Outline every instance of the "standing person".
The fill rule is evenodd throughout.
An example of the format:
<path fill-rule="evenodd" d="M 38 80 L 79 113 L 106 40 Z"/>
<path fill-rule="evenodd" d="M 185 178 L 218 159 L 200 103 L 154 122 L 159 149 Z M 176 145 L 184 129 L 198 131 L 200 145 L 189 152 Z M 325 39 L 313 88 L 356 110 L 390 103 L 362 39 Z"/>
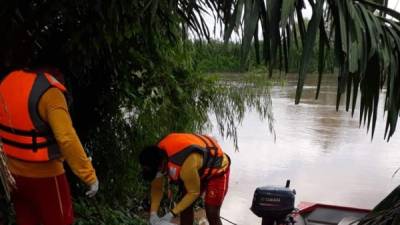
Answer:
<path fill-rule="evenodd" d="M 228 188 L 230 165 L 230 160 L 215 140 L 205 135 L 201 135 L 185 133 L 171 133 L 161 140 L 157 145 L 146 147 L 140 154 L 140 162 L 144 179 L 151 181 L 151 198 L 150 221 L 151 225 L 168 225 L 175 216 L 180 215 L 180 225 L 192 225 L 194 220 L 193 211 L 193 204 L 199 197 L 201 193 L 205 192 L 205 207 L 206 215 L 210 225 L 222 225 L 220 217 L 220 209 Z M 161 218 L 157 216 L 163 194 L 163 183 L 166 176 L 171 183 L 179 185 L 184 194 L 183 198 L 177 204 L 173 209 Z"/>
<path fill-rule="evenodd" d="M 66 88 L 55 77 L 62 78 L 62 74 L 56 69 L 48 68 L 44 70 L 31 71 L 27 70 L 15 70 L 4 77 L 0 84 L 0 136 L 3 143 L 3 148 L 8 160 L 7 164 L 16 181 L 16 188 L 12 191 L 11 198 L 15 208 L 17 225 L 71 225 L 73 221 L 72 201 L 69 186 L 63 166 L 64 160 L 68 163 L 72 170 L 90 189 L 85 193 L 92 198 L 98 190 L 99 183 L 92 165 L 85 153 L 73 126 L 68 110 L 65 96 Z"/>

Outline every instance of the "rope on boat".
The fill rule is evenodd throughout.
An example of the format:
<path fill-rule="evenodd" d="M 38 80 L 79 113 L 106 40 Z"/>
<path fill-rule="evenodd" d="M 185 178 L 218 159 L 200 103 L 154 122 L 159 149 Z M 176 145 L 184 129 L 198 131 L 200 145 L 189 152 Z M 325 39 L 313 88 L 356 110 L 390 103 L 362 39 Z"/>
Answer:
<path fill-rule="evenodd" d="M 238 224 L 231 221 L 221 216 L 219 217 L 224 220 L 233 225 L 238 225 Z"/>

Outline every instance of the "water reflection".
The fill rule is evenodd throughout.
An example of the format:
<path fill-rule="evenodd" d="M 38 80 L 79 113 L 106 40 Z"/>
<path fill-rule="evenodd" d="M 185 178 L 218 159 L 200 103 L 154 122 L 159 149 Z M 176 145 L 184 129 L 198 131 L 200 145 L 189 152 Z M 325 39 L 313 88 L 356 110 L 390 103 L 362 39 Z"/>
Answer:
<path fill-rule="evenodd" d="M 319 202 L 367 208 L 373 207 L 400 182 L 399 174 L 392 179 L 393 172 L 400 166 L 400 140 L 397 132 L 388 144 L 383 139 L 385 123 L 381 106 L 379 111 L 375 137 L 373 141 L 365 128 L 360 129 L 358 120 L 359 112 L 355 112 L 353 119 L 350 112 L 345 112 L 344 102 L 338 113 L 335 109 L 336 99 L 336 76 L 331 76 L 324 80 L 319 99 L 314 101 L 316 79 L 309 79 L 304 89 L 301 105 L 294 105 L 294 98 L 296 87 L 296 80 L 290 76 L 286 86 L 277 86 L 272 89 L 273 107 L 274 116 L 276 121 L 275 128 L 277 136 L 275 144 L 273 136 L 268 133 L 267 123 L 260 121 L 258 115 L 254 112 L 248 112 L 242 126 L 238 131 L 240 152 L 234 152 L 232 143 L 219 137 L 217 131 L 213 132 L 224 148 L 230 155 L 233 162 L 231 176 L 230 189 L 222 210 L 222 215 L 241 225 L 251 225 L 261 224 L 261 220 L 251 213 L 249 209 L 255 187 L 269 185 L 284 185 L 286 179 L 292 179 L 292 185 L 297 191 L 296 202 L 303 201 Z"/>

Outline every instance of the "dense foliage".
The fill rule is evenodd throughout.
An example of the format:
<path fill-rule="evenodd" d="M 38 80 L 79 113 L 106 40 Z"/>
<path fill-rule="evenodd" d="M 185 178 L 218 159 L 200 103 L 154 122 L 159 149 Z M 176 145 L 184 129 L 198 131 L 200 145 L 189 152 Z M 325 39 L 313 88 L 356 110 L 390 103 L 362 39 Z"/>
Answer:
<path fill-rule="evenodd" d="M 197 41 L 193 43 L 193 56 L 194 68 L 198 71 L 207 73 L 220 72 L 240 72 L 242 69 L 240 63 L 240 43 L 231 43 L 225 44 L 220 41 L 213 41 L 208 43 L 204 42 Z"/>
<path fill-rule="evenodd" d="M 83 195 L 84 186 L 77 181 L 72 181 L 78 218 L 77 224 L 134 224 L 135 216 L 147 205 L 143 201 L 147 191 L 141 181 L 137 161 L 137 154 L 143 146 L 154 143 L 160 138 L 170 132 L 200 132 L 209 127 L 209 116 L 214 115 L 222 135 L 234 139 L 237 147 L 236 128 L 243 117 L 246 106 L 255 107 L 263 118 L 268 118 L 272 129 L 272 117 L 269 97 L 261 99 L 251 93 L 246 94 L 243 90 L 249 83 L 240 86 L 236 89 L 228 89 L 225 82 L 218 82 L 215 76 L 204 76 L 194 70 L 192 46 L 182 33 L 182 21 L 191 17 L 191 11 L 187 13 L 171 3 L 161 1 L 156 4 L 148 1 L 74 1 L 66 0 L 56 1 L 36 0 L 34 1 L 0 1 L 0 8 L 0 73 L 3 77 L 9 71 L 14 69 L 47 66 L 56 66 L 64 73 L 71 98 L 71 112 L 76 130 L 89 153 L 93 156 L 95 168 L 100 181 L 100 191 L 96 199 L 85 201 Z"/>
<path fill-rule="evenodd" d="M 252 49 L 248 57 L 248 65 L 244 69 L 241 63 L 241 44 L 232 42 L 226 43 L 217 40 L 213 40 L 206 43 L 205 42 L 195 41 L 192 45 L 193 59 L 194 69 L 198 71 L 209 73 L 218 72 L 235 72 L 252 71 L 256 68 L 265 67 L 261 61 L 259 60 L 264 53 L 261 48 L 258 52 L 259 56 L 257 59 L 255 48 Z M 289 57 L 288 63 L 286 65 L 283 61 L 279 61 L 274 67 L 274 69 L 291 73 L 296 73 L 298 70 L 300 65 L 302 54 L 302 45 L 298 47 L 292 47 L 288 53 Z M 308 72 L 313 73 L 318 73 L 318 43 L 316 43 L 310 56 L 308 67 Z M 325 60 L 325 71 L 333 73 L 335 65 L 333 51 L 329 51 L 326 55 Z M 290 44 L 295 45 L 294 39 Z M 264 43 L 260 40 L 261 45 Z"/>
<path fill-rule="evenodd" d="M 169 15 L 170 21 L 165 21 L 165 14 L 161 13 L 152 18 L 153 8 L 146 8 L 146 1 L 114 1 L 110 2 L 62 1 L 53 2 L 43 1 L 14 1 L 1 3 L 2 36 L 1 47 L 2 56 L 1 67 L 3 74 L 8 70 L 16 68 L 49 65 L 57 66 L 65 73 L 70 92 L 73 100 L 71 109 L 76 128 L 83 142 L 93 153 L 97 170 L 103 179 L 105 191 L 118 190 L 114 187 L 126 187 L 124 180 L 116 177 L 135 178 L 136 174 L 127 173 L 135 156 L 134 152 L 142 146 L 153 142 L 170 131 L 185 131 L 200 130 L 206 119 L 206 113 L 199 109 L 207 108 L 209 94 L 206 90 L 210 84 L 209 80 L 191 73 L 190 57 L 183 50 L 185 45 L 178 36 L 179 24 L 176 16 Z M 115 194 L 122 193 L 119 189 Z"/>
<path fill-rule="evenodd" d="M 247 66 L 253 40 L 257 49 L 263 48 L 263 60 L 269 68 L 271 76 L 273 67 L 268 65 L 275 65 L 282 60 L 286 66 L 291 58 L 289 54 L 292 40 L 303 46 L 299 70 L 298 84 L 295 103 L 299 103 L 301 98 L 302 90 L 315 44 L 318 37 L 318 65 L 319 79 L 317 93 L 318 97 L 320 83 L 325 67 L 326 50 L 331 47 L 334 51 L 335 61 L 338 68 L 337 108 L 343 94 L 346 94 L 346 110 L 351 110 L 354 114 L 358 93 L 360 89 L 360 122 L 366 123 L 373 137 L 380 91 L 386 85 L 387 91 L 384 108 L 387 115 L 386 138 L 390 138 L 395 131 L 400 108 L 400 93 L 397 88 L 400 81 L 399 77 L 400 27 L 400 13 L 387 8 L 387 0 L 294 0 L 283 1 L 279 0 L 232 0 L 226 8 L 233 8 L 233 10 L 225 10 L 222 18 L 226 20 L 225 33 L 225 40 L 229 40 L 232 32 L 239 27 L 243 27 L 242 38 L 242 56 L 241 65 Z M 309 23 L 303 18 L 303 10 L 307 1 L 312 9 L 312 16 Z M 264 44 L 260 45 L 258 35 L 260 27 Z"/>

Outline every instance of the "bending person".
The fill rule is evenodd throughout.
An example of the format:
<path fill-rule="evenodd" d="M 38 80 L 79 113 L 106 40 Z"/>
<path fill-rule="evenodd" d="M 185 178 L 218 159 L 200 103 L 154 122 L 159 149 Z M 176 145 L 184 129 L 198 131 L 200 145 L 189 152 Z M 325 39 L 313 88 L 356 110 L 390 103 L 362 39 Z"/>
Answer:
<path fill-rule="evenodd" d="M 215 140 L 207 136 L 187 133 L 171 133 L 160 141 L 157 145 L 147 147 L 140 153 L 140 163 L 142 167 L 143 177 L 147 180 L 151 181 L 151 196 L 150 225 L 159 225 L 168 224 L 175 216 L 180 215 L 181 225 L 192 225 L 194 220 L 193 209 L 193 203 L 199 198 L 201 193 L 206 193 L 204 198 L 206 215 L 210 225 L 222 225 L 220 217 L 220 209 L 228 189 L 230 165 L 230 160 Z M 173 184 L 178 184 L 184 196 L 171 211 L 161 218 L 157 216 L 163 194 L 163 183 L 166 177 Z"/>

